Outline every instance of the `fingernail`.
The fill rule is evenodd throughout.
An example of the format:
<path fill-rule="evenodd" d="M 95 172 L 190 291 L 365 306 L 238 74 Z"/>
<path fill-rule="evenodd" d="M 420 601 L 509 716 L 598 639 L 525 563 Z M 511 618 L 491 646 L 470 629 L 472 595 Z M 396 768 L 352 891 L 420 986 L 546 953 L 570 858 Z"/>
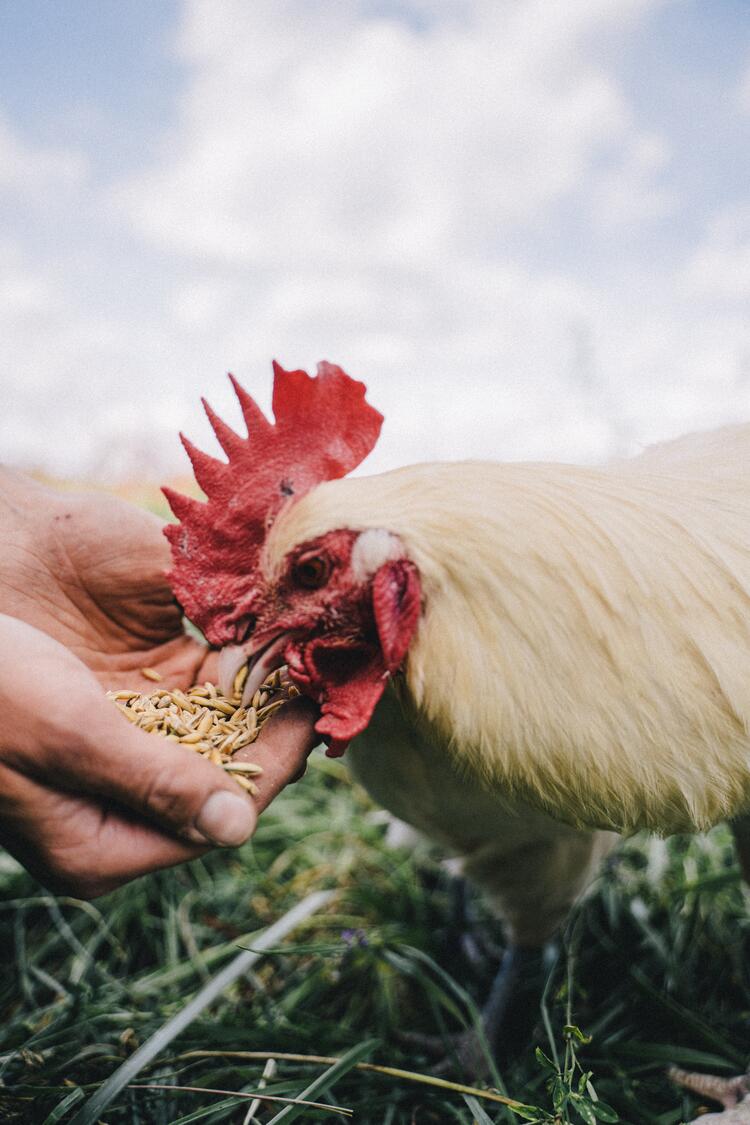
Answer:
<path fill-rule="evenodd" d="M 208 797 L 196 818 L 195 827 L 201 835 L 218 846 L 235 847 L 246 841 L 254 830 L 257 818 L 255 810 L 247 798 L 221 790 L 215 792 Z"/>

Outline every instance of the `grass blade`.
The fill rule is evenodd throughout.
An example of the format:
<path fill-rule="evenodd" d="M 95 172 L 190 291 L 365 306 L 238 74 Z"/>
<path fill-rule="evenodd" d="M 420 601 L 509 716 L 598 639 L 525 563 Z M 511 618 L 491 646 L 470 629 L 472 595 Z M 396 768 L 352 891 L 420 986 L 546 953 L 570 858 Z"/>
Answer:
<path fill-rule="evenodd" d="M 133 1078 L 182 1032 L 231 984 L 245 973 L 261 957 L 263 946 L 272 947 L 300 922 L 316 912 L 330 901 L 333 892 L 313 892 L 290 910 L 255 940 L 255 950 L 242 952 L 202 988 L 194 998 L 160 1028 L 109 1077 L 73 1118 L 68 1125 L 95 1125 L 104 1110 Z"/>
<path fill-rule="evenodd" d="M 233 1091 L 202 1086 L 188 1086 L 175 1084 L 148 1083 L 150 1084 L 130 1084 L 127 1089 L 152 1090 L 162 1090 L 168 1092 L 187 1092 L 217 1095 L 230 1098 L 240 1102 L 244 1100 L 253 1101 L 266 1101 L 274 1103 L 282 1103 L 329 1111 L 348 1117 L 352 1115 L 352 1111 L 346 1108 L 326 1103 L 303 1099 L 299 1097 L 287 1097 L 271 1094 L 262 1089 L 250 1091 Z M 215 1104 L 212 1109 L 217 1109 Z"/>
<path fill-rule="evenodd" d="M 496 1125 L 475 1098 L 469 1095 L 464 1095 L 464 1100 L 473 1115 L 477 1125 Z"/>
<path fill-rule="evenodd" d="M 356 1045 L 339 1060 L 320 1075 L 298 1095 L 299 1099 L 313 1099 L 319 1093 L 325 1090 L 349 1071 L 378 1045 L 378 1040 L 372 1039 Z M 287 1125 L 298 1118 L 304 1110 L 305 1106 L 289 1106 L 282 1110 L 269 1121 L 266 1125 L 280 1125 L 283 1121 Z"/>
<path fill-rule="evenodd" d="M 84 1096 L 83 1090 L 80 1087 L 73 1090 L 66 1096 L 58 1104 L 49 1114 L 41 1125 L 52 1125 L 61 1120 L 68 1110 L 78 1103 Z"/>

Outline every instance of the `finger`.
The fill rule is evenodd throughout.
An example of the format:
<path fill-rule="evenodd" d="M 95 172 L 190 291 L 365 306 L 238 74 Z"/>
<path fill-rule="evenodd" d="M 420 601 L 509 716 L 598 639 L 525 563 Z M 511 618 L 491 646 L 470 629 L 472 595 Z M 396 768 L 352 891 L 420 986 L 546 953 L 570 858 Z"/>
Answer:
<path fill-rule="evenodd" d="M 89 694 L 80 692 L 72 704 L 60 705 L 55 737 L 45 740 L 45 752 L 37 748 L 23 769 L 73 790 L 114 798 L 120 804 L 197 843 L 237 846 L 245 841 L 254 831 L 257 815 L 251 801 L 229 775 L 188 748 L 136 728 L 96 689 Z M 80 712 L 77 723 L 72 721 L 71 710 Z"/>
<path fill-rule="evenodd" d="M 156 668 L 162 676 L 163 686 L 170 687 L 178 687 L 186 690 L 195 684 L 209 681 L 215 684 L 218 680 L 218 670 L 219 652 L 211 649 L 204 643 L 188 635 L 184 635 L 156 649 L 149 656 L 149 663 Z M 145 684 L 138 689 L 147 692 L 153 690 L 153 682 Z"/>
<path fill-rule="evenodd" d="M 48 888 L 56 893 L 68 893 L 87 898 L 95 897 L 141 875 L 193 859 L 205 853 L 206 848 L 185 843 L 128 814 L 104 809 L 93 800 L 60 793 L 12 770 L 1 769 L 2 797 L 0 804 L 0 838 L 9 851 Z"/>
<path fill-rule="evenodd" d="M 113 656 L 109 654 L 96 660 L 87 659 L 85 653 L 75 653 L 91 668 L 104 690 L 115 690 L 126 688 L 148 695 L 156 687 L 187 690 L 195 684 L 209 680 L 215 683 L 218 670 L 218 656 L 203 643 L 185 634 L 151 647 L 148 651 L 128 652 Z M 161 679 L 155 683 L 151 675 L 155 670 Z M 148 674 L 144 675 L 144 668 L 148 670 Z"/>
<path fill-rule="evenodd" d="M 201 659 L 198 667 L 196 671 L 196 681 L 204 682 L 207 680 L 215 684 L 218 683 L 219 675 L 219 658 L 220 654 L 219 650 L 211 649 L 204 645 L 201 645 Z"/>
<path fill-rule="evenodd" d="M 267 723 L 255 743 L 237 752 L 233 757 L 238 760 L 250 760 L 262 766 L 263 773 L 254 779 L 258 792 L 254 799 L 257 811 L 261 813 L 283 788 L 298 777 L 304 770 L 307 758 L 313 748 L 320 743 L 320 737 L 313 728 L 320 712 L 309 699 L 301 697 L 286 703 Z"/>
<path fill-rule="evenodd" d="M 49 786 L 113 797 L 122 805 L 195 842 L 237 847 L 252 833 L 257 817 L 252 803 L 230 776 L 192 751 L 160 737 L 137 730 L 103 694 L 93 675 L 60 644 L 21 622 L 5 617 L 0 618 L 4 643 L 18 658 L 3 666 L 3 702 L 7 705 L 5 745 L 0 744 L 5 763 Z M 29 669 L 34 668 L 35 684 L 47 685 L 47 695 L 29 684 Z"/>

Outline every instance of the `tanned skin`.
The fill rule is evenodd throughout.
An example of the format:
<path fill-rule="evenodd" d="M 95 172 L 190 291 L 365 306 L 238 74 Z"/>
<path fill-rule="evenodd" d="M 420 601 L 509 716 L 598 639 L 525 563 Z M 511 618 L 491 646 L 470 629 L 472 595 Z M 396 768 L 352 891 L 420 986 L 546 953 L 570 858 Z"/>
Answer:
<path fill-rule="evenodd" d="M 314 743 L 315 709 L 305 700 L 294 701 L 269 723 L 248 755 L 265 767 L 253 802 L 223 771 L 172 743 L 141 732 L 127 722 L 104 696 L 104 690 L 126 687 L 147 691 L 155 686 L 138 671 L 149 666 L 161 673 L 164 686 L 185 688 L 197 681 L 216 678 L 216 654 L 184 634 L 180 610 L 163 575 L 170 558 L 158 518 L 107 495 L 60 493 L 0 467 L 0 714 L 0 842 L 49 888 L 84 897 L 95 897 L 147 872 L 195 858 L 214 845 L 236 846 L 251 835 L 258 815 L 287 783 L 300 775 Z"/>

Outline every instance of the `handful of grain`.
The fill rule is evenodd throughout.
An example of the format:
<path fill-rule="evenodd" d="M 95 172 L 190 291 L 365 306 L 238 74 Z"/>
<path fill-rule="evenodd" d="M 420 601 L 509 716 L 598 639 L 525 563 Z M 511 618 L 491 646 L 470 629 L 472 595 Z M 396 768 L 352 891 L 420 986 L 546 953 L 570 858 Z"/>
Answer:
<path fill-rule="evenodd" d="M 222 696 L 212 682 L 195 685 L 186 691 L 155 688 L 149 695 L 126 689 L 106 693 L 127 719 L 143 730 L 159 734 L 203 755 L 232 774 L 238 784 L 253 795 L 258 791 L 252 779 L 262 773 L 262 767 L 252 762 L 234 760 L 233 755 L 256 740 L 266 721 L 289 700 L 299 694 L 297 688 L 287 680 L 285 667 L 274 670 L 254 695 L 249 705 L 242 706 L 241 699 L 248 669 L 244 666 L 235 678 L 231 697 Z M 162 678 L 154 670 L 147 668 L 140 672 L 157 683 Z"/>

